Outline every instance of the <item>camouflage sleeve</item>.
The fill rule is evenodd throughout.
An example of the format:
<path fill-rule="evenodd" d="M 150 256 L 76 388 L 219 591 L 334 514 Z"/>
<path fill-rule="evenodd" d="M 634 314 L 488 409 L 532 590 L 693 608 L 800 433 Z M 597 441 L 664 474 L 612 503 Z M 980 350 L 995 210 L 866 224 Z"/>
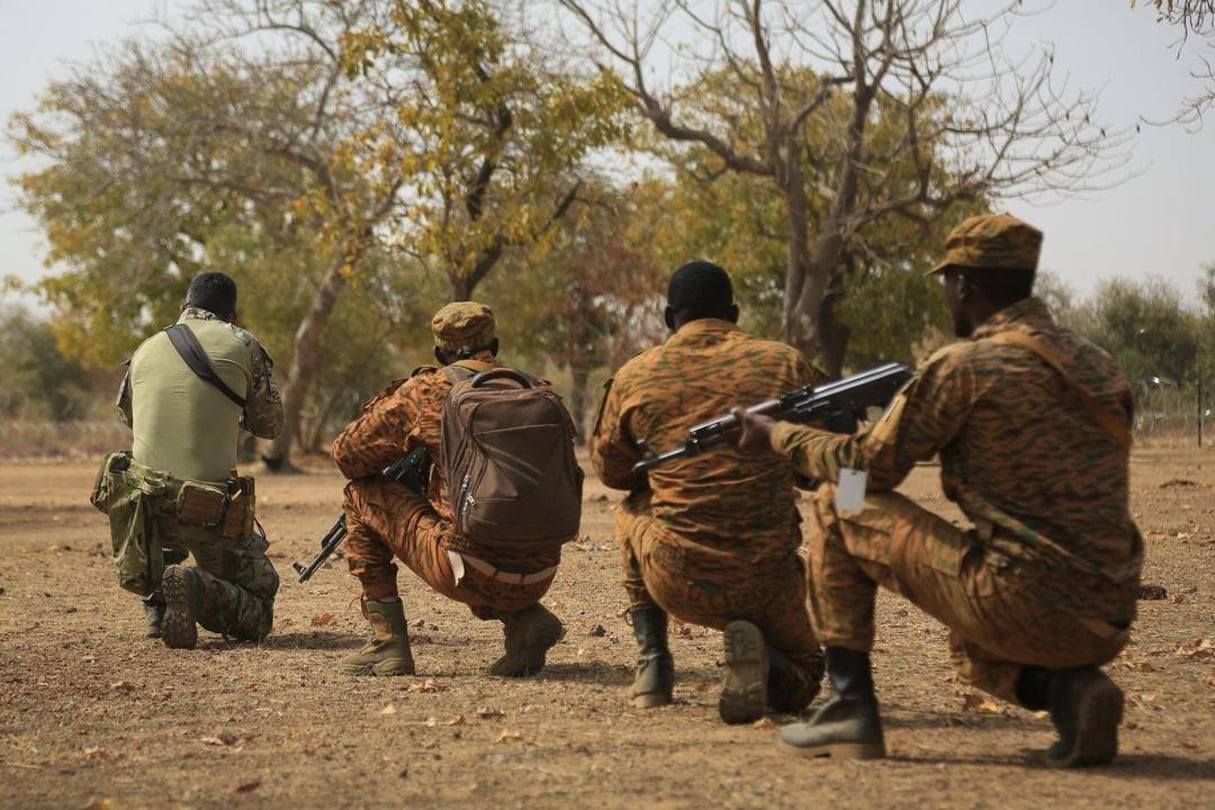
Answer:
<path fill-rule="evenodd" d="M 781 423 L 772 430 L 771 441 L 773 449 L 792 458 L 799 472 L 820 479 L 838 481 L 841 467 L 868 470 L 867 488 L 871 491 L 889 490 L 898 486 L 918 461 L 928 461 L 953 439 L 968 417 L 975 400 L 974 373 L 964 358 L 965 349 L 950 347 L 934 356 L 920 373 L 900 391 L 877 423 L 867 432 L 850 436 L 842 436 L 814 428 Z"/>
<path fill-rule="evenodd" d="M 116 403 L 121 421 L 129 428 L 133 428 L 133 417 L 131 391 L 130 368 L 130 359 L 122 363 L 125 369 L 123 378 L 119 388 Z"/>
<path fill-rule="evenodd" d="M 254 341 L 250 347 L 251 355 L 251 382 L 243 415 L 243 426 L 252 434 L 261 438 L 272 439 L 278 436 L 284 425 L 284 409 L 273 373 L 273 360 L 260 344 Z"/>
<path fill-rule="evenodd" d="M 360 416 L 350 423 L 335 440 L 332 447 L 332 457 L 339 468 L 348 479 L 356 479 L 379 473 L 385 468 L 400 459 L 407 451 L 408 438 L 414 425 L 419 421 L 419 399 L 414 377 L 394 381 L 385 389 L 366 403 Z"/>
<path fill-rule="evenodd" d="M 620 387 L 613 385 L 613 380 L 609 379 L 606 384 L 594 429 L 590 438 L 590 458 L 595 471 L 606 486 L 617 489 L 635 491 L 648 489 L 648 480 L 645 474 L 633 473 L 633 464 L 641 459 L 641 453 L 624 422 L 622 397 Z"/>
<path fill-rule="evenodd" d="M 795 383 L 795 387 L 810 385 L 818 386 L 828 381 L 829 377 L 826 373 L 811 363 L 805 355 L 798 352 L 798 356 L 796 366 L 797 379 Z"/>

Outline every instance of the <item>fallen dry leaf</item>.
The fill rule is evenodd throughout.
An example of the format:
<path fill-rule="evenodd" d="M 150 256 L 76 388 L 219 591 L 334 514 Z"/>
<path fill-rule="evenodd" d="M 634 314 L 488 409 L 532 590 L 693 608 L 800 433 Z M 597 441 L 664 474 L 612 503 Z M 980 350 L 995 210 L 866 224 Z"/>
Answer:
<path fill-rule="evenodd" d="M 332 622 L 334 618 L 334 614 L 330 612 L 322 612 L 311 617 L 311 626 L 325 626 Z"/>
<path fill-rule="evenodd" d="M 447 683 L 439 681 L 433 678 L 428 678 L 420 682 L 412 682 L 406 687 L 406 691 L 412 692 L 433 693 L 447 690 L 449 687 Z"/>
<path fill-rule="evenodd" d="M 1000 705 L 987 696 L 975 693 L 969 693 L 964 696 L 962 711 L 980 714 L 1000 714 L 1002 710 Z"/>
<path fill-rule="evenodd" d="M 81 810 L 115 810 L 119 806 L 115 799 L 109 797 L 103 798 L 99 798 L 93 797 L 86 804 L 81 806 Z"/>
<path fill-rule="evenodd" d="M 396 712 L 395 706 L 393 704 L 389 704 L 379 711 L 379 714 L 385 716 L 390 715 L 394 715 Z"/>
<path fill-rule="evenodd" d="M 261 780 L 255 780 L 230 786 L 227 790 L 228 793 L 233 794 L 244 794 L 249 793 L 257 789 L 261 785 Z"/>
<path fill-rule="evenodd" d="M 1207 660 L 1215 658 L 1215 644 L 1209 639 L 1203 638 L 1199 638 L 1177 647 L 1176 654 L 1194 660 Z"/>
<path fill-rule="evenodd" d="M 100 747 L 91 747 L 85 749 L 85 757 L 89 760 L 106 760 L 111 758 L 112 756 L 108 751 Z"/>
<path fill-rule="evenodd" d="M 452 726 L 464 725 L 466 722 L 466 717 L 462 714 L 457 715 L 447 722 L 447 725 Z"/>
<path fill-rule="evenodd" d="M 481 707 L 483 708 L 478 708 L 476 713 L 479 718 L 483 719 L 502 718 L 506 716 L 505 712 L 499 709 L 491 707 Z"/>
<path fill-rule="evenodd" d="M 214 736 L 209 736 L 201 737 L 200 741 L 207 745 L 224 746 L 232 745 L 237 742 L 237 737 L 233 734 L 229 732 L 221 732 Z"/>
<path fill-rule="evenodd" d="M 756 721 L 751 724 L 753 728 L 762 729 L 772 729 L 777 728 L 777 724 L 773 721 L 769 717 L 765 716 Z"/>
<path fill-rule="evenodd" d="M 134 691 L 136 687 L 132 682 L 121 680 L 110 684 L 110 688 L 116 691 L 127 693 Z"/>
<path fill-rule="evenodd" d="M 521 733 L 509 730 L 504 730 L 495 742 L 502 743 L 500 742 L 522 741 L 523 737 Z"/>

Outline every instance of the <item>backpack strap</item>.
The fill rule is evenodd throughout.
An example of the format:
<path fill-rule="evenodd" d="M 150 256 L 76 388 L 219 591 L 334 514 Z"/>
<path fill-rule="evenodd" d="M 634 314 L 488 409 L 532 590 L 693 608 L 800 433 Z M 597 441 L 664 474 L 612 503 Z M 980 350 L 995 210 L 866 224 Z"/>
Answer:
<path fill-rule="evenodd" d="M 497 368 L 491 364 L 475 360 L 461 360 L 446 366 L 441 369 L 452 383 L 470 379 L 479 373 Z"/>
<path fill-rule="evenodd" d="M 995 342 L 1017 345 L 1031 351 L 1056 371 L 1078 396 L 1085 407 L 1099 424 L 1125 451 L 1129 452 L 1132 445 L 1131 430 L 1127 424 L 1100 404 L 1090 392 L 1085 389 L 1068 374 L 1058 357 L 1042 343 L 1030 335 L 1022 332 L 1004 332 L 994 338 Z"/>
<path fill-rule="evenodd" d="M 246 403 L 245 399 L 233 391 L 216 373 L 202 347 L 191 330 L 183 324 L 173 324 L 164 330 L 178 353 L 194 373 L 204 381 L 214 386 L 231 401 L 243 409 Z"/>

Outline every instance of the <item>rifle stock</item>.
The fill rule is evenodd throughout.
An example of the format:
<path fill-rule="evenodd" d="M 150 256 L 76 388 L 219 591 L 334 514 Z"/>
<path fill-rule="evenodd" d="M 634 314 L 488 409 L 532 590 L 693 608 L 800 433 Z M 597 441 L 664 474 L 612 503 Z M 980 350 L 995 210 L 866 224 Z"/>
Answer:
<path fill-rule="evenodd" d="M 417 494 L 425 494 L 429 479 L 431 463 L 425 446 L 419 445 L 399 460 L 382 471 L 383 475 L 396 481 Z M 345 515 L 343 512 L 320 541 L 320 548 L 315 556 L 305 564 L 298 561 L 292 562 L 292 567 L 297 575 L 297 582 L 305 583 L 339 546 L 347 535 Z"/>
<path fill-rule="evenodd" d="M 886 406 L 897 392 L 914 375 L 912 369 L 900 363 L 887 363 L 846 378 L 818 386 L 805 386 L 783 394 L 779 397 L 746 408 L 746 412 L 799 423 L 818 421 L 832 422 L 844 418 L 858 418 L 869 406 Z M 692 427 L 682 446 L 657 454 L 652 454 L 633 465 L 634 472 L 643 472 L 670 461 L 698 455 L 715 446 L 726 442 L 731 434 L 738 430 L 738 420 L 731 414 Z"/>

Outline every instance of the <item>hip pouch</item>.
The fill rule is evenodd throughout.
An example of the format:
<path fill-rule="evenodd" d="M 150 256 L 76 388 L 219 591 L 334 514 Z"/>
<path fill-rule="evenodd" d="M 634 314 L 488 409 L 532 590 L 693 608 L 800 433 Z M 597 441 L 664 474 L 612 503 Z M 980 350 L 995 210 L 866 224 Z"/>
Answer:
<path fill-rule="evenodd" d="M 213 528 L 218 527 L 223 520 L 227 505 L 228 493 L 222 486 L 191 480 L 186 480 L 181 482 L 173 507 L 172 514 L 183 524 Z"/>
<path fill-rule="evenodd" d="M 223 536 L 231 538 L 243 538 L 253 536 L 255 527 L 255 496 L 254 479 L 250 476 L 240 476 L 229 480 L 226 507 L 223 518 L 218 527 Z"/>

